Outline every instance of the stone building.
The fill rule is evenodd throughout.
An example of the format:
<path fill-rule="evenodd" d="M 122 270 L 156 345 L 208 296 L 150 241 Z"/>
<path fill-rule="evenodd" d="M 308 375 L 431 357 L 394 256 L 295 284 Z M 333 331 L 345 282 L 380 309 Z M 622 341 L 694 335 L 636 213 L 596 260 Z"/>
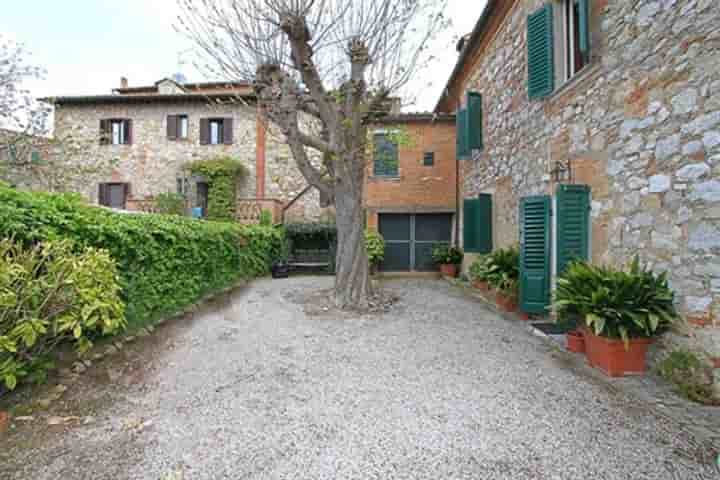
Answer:
<path fill-rule="evenodd" d="M 462 43 L 457 64 L 436 107 L 436 112 L 470 112 L 476 116 L 459 123 L 464 135 L 467 123 L 476 126 L 461 153 L 461 195 L 468 201 L 483 193 L 492 203 L 492 216 L 485 228 L 491 229 L 494 247 L 520 242 L 520 215 L 527 202 L 544 195 L 557 207 L 561 193 L 570 190 L 557 185 L 584 185 L 590 212 L 581 253 L 595 261 L 619 265 L 637 255 L 659 272 L 667 270 L 686 324 L 664 340 L 700 350 L 720 369 L 720 71 L 720 9 L 716 0 L 521 0 L 489 1 L 472 34 Z M 548 294 L 557 269 L 558 247 L 557 214 L 548 222 L 551 265 L 539 279 Z"/>
<path fill-rule="evenodd" d="M 289 220 L 316 220 L 324 214 L 316 188 L 307 188 L 307 183 L 296 167 L 286 143 L 275 128 L 269 128 L 258 113 L 251 84 L 240 82 L 183 83 L 171 79 L 163 79 L 150 86 L 129 87 L 124 77 L 120 86 L 109 95 L 61 97 L 46 99 L 55 106 L 54 134 L 56 138 L 71 138 L 74 145 L 71 154 L 80 164 L 93 163 L 103 167 L 74 187 L 90 200 L 117 208 L 144 209 L 157 194 L 168 192 L 179 192 L 187 195 L 191 206 L 203 207 L 207 193 L 207 186 L 203 178 L 188 178 L 185 166 L 192 161 L 228 156 L 241 161 L 248 171 L 237 185 L 238 210 L 241 220 L 256 221 L 261 209 L 270 209 L 278 220 L 282 216 Z M 282 210 L 292 202 L 287 212 Z"/>

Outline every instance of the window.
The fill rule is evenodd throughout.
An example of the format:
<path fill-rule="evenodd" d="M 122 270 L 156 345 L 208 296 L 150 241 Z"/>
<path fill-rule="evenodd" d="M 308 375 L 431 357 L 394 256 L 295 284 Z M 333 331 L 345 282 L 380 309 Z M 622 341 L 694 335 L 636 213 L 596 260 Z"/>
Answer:
<path fill-rule="evenodd" d="M 463 247 L 466 252 L 487 254 L 491 252 L 493 247 L 493 231 L 492 196 L 489 194 L 479 194 L 477 198 L 465 199 L 463 206 Z"/>
<path fill-rule="evenodd" d="M 189 122 L 187 115 L 169 115 L 167 118 L 167 138 L 171 140 L 179 140 L 188 138 Z"/>
<path fill-rule="evenodd" d="M 233 118 L 211 118 L 209 119 L 201 119 L 200 124 L 200 143 L 204 145 L 220 145 L 222 144 L 229 145 L 233 143 Z"/>
<path fill-rule="evenodd" d="M 118 209 L 125 209 L 129 188 L 129 184 L 125 183 L 101 183 L 99 186 L 99 204 L 108 207 Z"/>
<path fill-rule="evenodd" d="M 482 96 L 479 92 L 469 91 L 466 95 L 466 100 L 464 108 L 458 109 L 456 116 L 456 155 L 458 160 L 471 159 L 473 150 L 483 150 L 483 125 Z"/>
<path fill-rule="evenodd" d="M 397 145 L 390 137 L 387 133 L 376 133 L 374 137 L 374 176 L 393 177 L 398 177 L 398 149 Z"/>
<path fill-rule="evenodd" d="M 132 121 L 128 119 L 104 119 L 100 121 L 100 144 L 124 145 L 128 145 L 132 143 Z"/>
<path fill-rule="evenodd" d="M 584 52 L 581 43 L 581 32 L 584 28 L 580 26 L 585 20 L 583 17 L 586 13 L 581 12 L 581 5 L 588 2 L 581 0 L 564 0 L 562 7 L 562 22 L 564 35 L 563 36 L 564 43 L 562 47 L 564 63 L 564 76 L 563 80 L 568 80 L 580 71 L 587 63 L 587 47 Z"/>
<path fill-rule="evenodd" d="M 590 43 L 590 0 L 552 0 L 534 13 L 528 16 L 527 25 L 528 95 L 531 100 L 544 98 L 554 93 L 556 85 L 561 85 L 579 72 L 589 63 Z"/>
<path fill-rule="evenodd" d="M 434 152 L 425 152 L 423 158 L 423 166 L 434 166 Z"/>

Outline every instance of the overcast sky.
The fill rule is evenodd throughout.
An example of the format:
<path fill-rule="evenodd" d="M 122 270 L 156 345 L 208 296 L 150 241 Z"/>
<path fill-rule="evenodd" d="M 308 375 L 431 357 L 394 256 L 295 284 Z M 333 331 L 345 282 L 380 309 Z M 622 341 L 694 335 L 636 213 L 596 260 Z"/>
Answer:
<path fill-rule="evenodd" d="M 6 1 L 0 12 L 0 32 L 21 43 L 31 52 L 30 62 L 48 70 L 45 80 L 27 85 L 36 96 L 107 94 L 114 88 L 118 87 L 121 75 L 128 77 L 131 86 L 146 85 L 179 71 L 185 74 L 190 82 L 205 80 L 191 67 L 192 55 L 186 51 L 191 45 L 173 29 L 177 13 L 176 0 L 38 0 L 32 1 Z M 453 21 L 453 28 L 435 42 L 433 49 L 441 59 L 431 70 L 418 79 L 418 91 L 424 92 L 414 110 L 432 110 L 451 72 L 457 57 L 452 40 L 472 30 L 485 4 L 485 0 L 449 0 L 448 14 Z"/>

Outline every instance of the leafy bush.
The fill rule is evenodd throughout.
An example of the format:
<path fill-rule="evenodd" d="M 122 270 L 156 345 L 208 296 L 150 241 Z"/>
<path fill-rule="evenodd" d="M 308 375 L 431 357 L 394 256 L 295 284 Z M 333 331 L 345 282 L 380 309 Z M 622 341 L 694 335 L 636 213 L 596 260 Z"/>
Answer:
<path fill-rule="evenodd" d="M 155 206 L 157 213 L 172 215 L 185 215 L 185 198 L 179 194 L 171 192 L 158 194 L 155 198 Z"/>
<path fill-rule="evenodd" d="M 58 344 L 64 341 L 72 341 L 81 354 L 91 346 L 91 339 L 98 334 L 112 334 L 125 327 L 124 306 L 119 297 L 120 290 L 115 262 L 105 251 L 89 248 L 74 254 L 69 241 L 55 241 L 42 243 L 25 250 L 18 244 L 6 239 L 0 242 L 0 377 L 8 389 L 13 389 L 22 378 L 40 379 L 51 365 L 48 356 Z"/>
<path fill-rule="evenodd" d="M 677 350 L 671 352 L 657 367 L 658 374 L 675 385 L 676 392 L 693 401 L 704 404 L 720 404 L 720 400 L 714 397 L 712 386 L 713 381 L 712 372 L 708 366 L 704 365 L 698 357 L 690 351 L 682 350 Z"/>
<path fill-rule="evenodd" d="M 273 222 L 271 221 L 273 220 L 271 211 L 267 209 L 263 209 L 261 212 L 260 216 L 259 223 L 261 226 L 271 226 Z"/>
<path fill-rule="evenodd" d="M 369 262 L 371 266 L 376 267 L 384 260 L 385 247 L 385 243 L 383 238 L 377 230 L 365 230 L 365 243 Z"/>
<path fill-rule="evenodd" d="M 678 317 L 673 303 L 674 295 L 668 285 L 665 273 L 657 275 L 639 263 L 637 256 L 630 265 L 628 271 L 616 270 L 608 267 L 579 262 L 571 263 L 564 274 L 558 279 L 554 305 L 560 314 L 578 314 L 597 335 L 624 340 L 627 344 L 630 338 L 649 337 L 660 333 Z"/>
<path fill-rule="evenodd" d="M 236 213 L 236 187 L 238 179 L 247 175 L 248 170 L 241 162 L 230 157 L 221 157 L 213 159 L 194 161 L 185 167 L 194 174 L 205 177 L 208 182 L 208 207 L 207 216 L 209 220 L 226 221 L 234 220 Z"/>
<path fill-rule="evenodd" d="M 470 266 L 468 271 L 470 280 L 474 281 L 487 282 L 488 280 L 490 261 L 491 257 L 487 254 L 476 259 Z"/>
<path fill-rule="evenodd" d="M 509 295 L 516 295 L 518 290 L 519 278 L 520 253 L 518 248 L 514 246 L 502 249 L 497 249 L 488 255 L 486 270 L 486 277 L 491 286 Z"/>
<path fill-rule="evenodd" d="M 237 224 L 195 220 L 185 217 L 145 214 L 139 215 L 119 214 L 100 208 L 84 205 L 77 197 L 23 192 L 0 186 L 0 237 L 13 237 L 26 245 L 66 237 L 73 240 L 77 248 L 93 247 L 106 249 L 117 263 L 128 322 L 133 327 L 146 324 L 195 302 L 205 294 L 225 287 L 240 279 L 268 273 L 271 262 L 279 256 L 282 248 L 282 230 L 258 226 L 241 226 Z"/>
<path fill-rule="evenodd" d="M 463 259 L 463 253 L 461 249 L 447 244 L 439 244 L 433 248 L 432 254 L 432 258 L 435 263 L 442 264 L 452 264 L 456 265 L 461 263 Z"/>

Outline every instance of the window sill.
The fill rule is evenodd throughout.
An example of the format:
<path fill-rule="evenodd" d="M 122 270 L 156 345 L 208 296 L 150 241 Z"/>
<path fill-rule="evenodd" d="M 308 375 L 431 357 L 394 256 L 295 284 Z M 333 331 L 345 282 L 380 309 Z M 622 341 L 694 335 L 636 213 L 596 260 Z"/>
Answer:
<path fill-rule="evenodd" d="M 401 178 L 400 176 L 395 176 L 373 175 L 368 177 L 369 182 L 370 181 L 383 181 L 398 182 L 402 179 Z"/>
<path fill-rule="evenodd" d="M 602 62 L 598 60 L 593 63 L 588 65 L 576 75 L 566 81 L 550 95 L 544 99 L 550 103 L 551 103 L 561 97 L 566 93 L 585 81 L 590 78 L 601 72 L 602 68 Z"/>

